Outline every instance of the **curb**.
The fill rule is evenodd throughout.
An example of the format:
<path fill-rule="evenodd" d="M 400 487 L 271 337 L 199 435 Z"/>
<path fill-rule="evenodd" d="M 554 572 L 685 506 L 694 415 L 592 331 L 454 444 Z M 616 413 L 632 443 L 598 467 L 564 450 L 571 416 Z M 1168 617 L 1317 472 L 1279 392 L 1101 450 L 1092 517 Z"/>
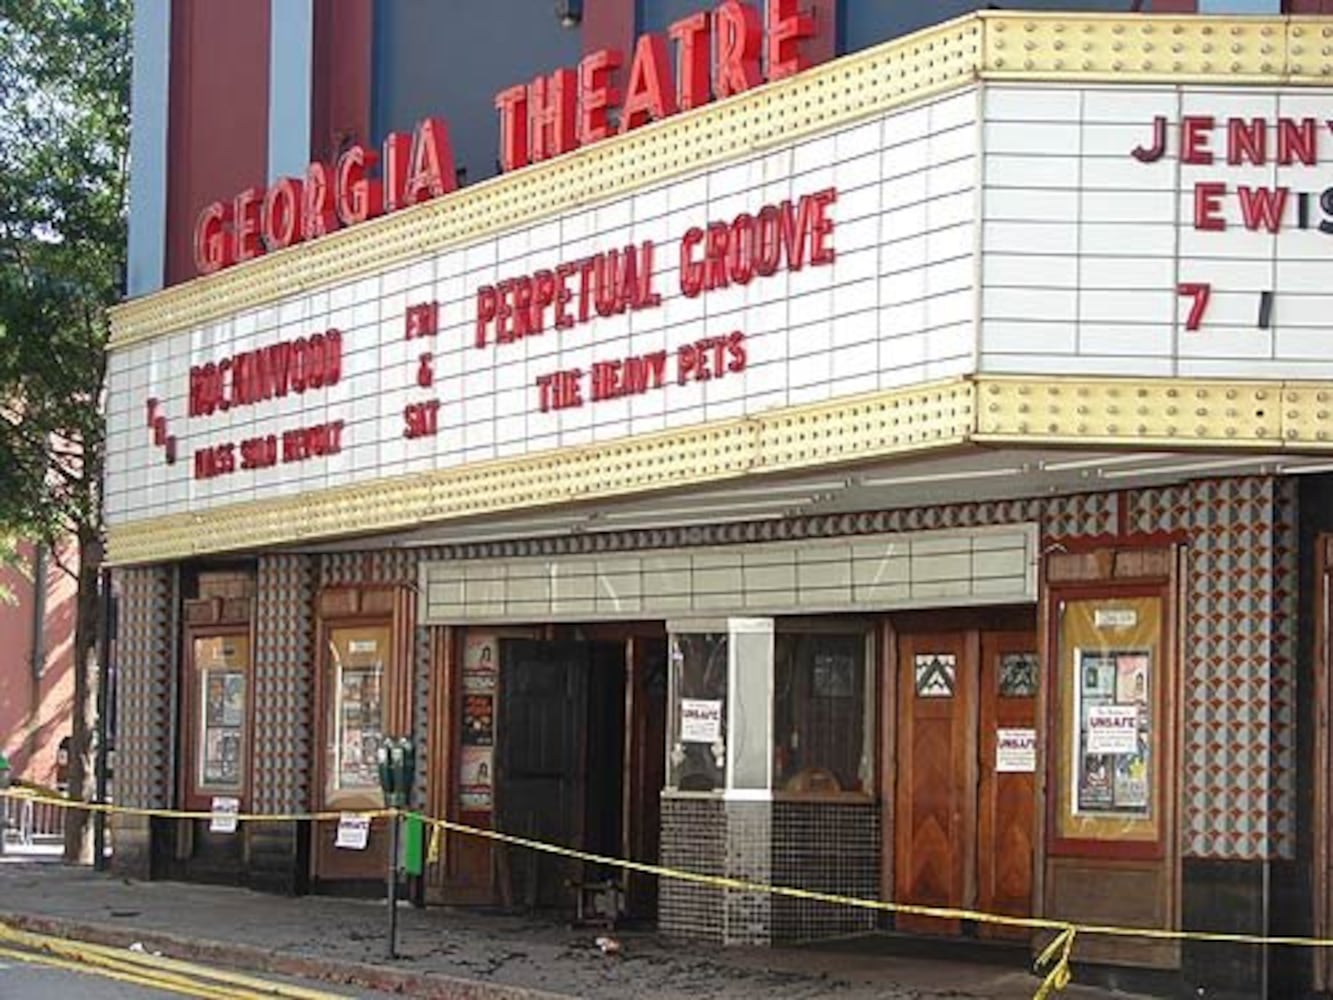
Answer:
<path fill-rule="evenodd" d="M 173 958 L 234 969 L 310 979 L 430 1000 L 578 1000 L 573 996 L 434 973 L 402 970 L 367 963 L 292 954 L 251 945 L 190 938 L 164 932 L 108 927 L 74 920 L 0 911 L 0 920 L 16 928 L 33 933 L 113 947 L 126 947 L 137 941 L 150 951 L 159 951 Z"/>

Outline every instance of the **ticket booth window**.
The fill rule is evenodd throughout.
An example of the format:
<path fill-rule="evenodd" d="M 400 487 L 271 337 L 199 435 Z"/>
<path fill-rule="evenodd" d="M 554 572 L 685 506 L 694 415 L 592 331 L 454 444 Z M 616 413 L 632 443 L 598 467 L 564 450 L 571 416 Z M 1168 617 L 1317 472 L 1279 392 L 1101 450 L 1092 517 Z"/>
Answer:
<path fill-rule="evenodd" d="M 722 790 L 725 786 L 727 721 L 726 706 L 728 679 L 728 636 L 723 622 L 719 628 L 703 625 L 671 632 L 669 643 L 669 656 L 671 700 L 671 740 L 668 756 L 668 786 L 681 791 L 709 792 Z"/>
<path fill-rule="evenodd" d="M 761 618 L 731 618 L 725 619 L 669 622 L 670 735 L 668 749 L 668 790 L 683 792 L 767 792 L 771 787 L 772 694 L 773 690 L 773 620 Z"/>
<path fill-rule="evenodd" d="M 794 794 L 865 793 L 869 788 L 871 764 L 867 736 L 871 729 L 868 719 L 868 634 L 858 631 L 832 634 L 780 631 L 775 638 L 774 667 L 774 790 Z"/>

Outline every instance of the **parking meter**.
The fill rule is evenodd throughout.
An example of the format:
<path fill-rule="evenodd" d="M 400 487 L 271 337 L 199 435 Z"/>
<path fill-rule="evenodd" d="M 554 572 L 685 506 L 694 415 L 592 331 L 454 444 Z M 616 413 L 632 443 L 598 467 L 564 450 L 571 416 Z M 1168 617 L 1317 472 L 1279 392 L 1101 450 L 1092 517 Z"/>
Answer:
<path fill-rule="evenodd" d="M 377 771 L 386 806 L 395 810 L 404 808 L 409 800 L 415 776 L 415 748 L 410 738 L 384 739 L 377 751 Z M 398 876 L 400 868 L 413 869 L 413 864 L 404 865 L 400 856 L 400 816 L 396 813 L 389 818 L 390 842 L 387 881 L 389 908 L 389 957 L 396 958 Z"/>
<path fill-rule="evenodd" d="M 392 808 L 400 808 L 406 805 L 411 793 L 415 776 L 415 749 L 411 740 L 407 738 L 384 740 L 377 752 L 377 771 L 386 805 Z"/>

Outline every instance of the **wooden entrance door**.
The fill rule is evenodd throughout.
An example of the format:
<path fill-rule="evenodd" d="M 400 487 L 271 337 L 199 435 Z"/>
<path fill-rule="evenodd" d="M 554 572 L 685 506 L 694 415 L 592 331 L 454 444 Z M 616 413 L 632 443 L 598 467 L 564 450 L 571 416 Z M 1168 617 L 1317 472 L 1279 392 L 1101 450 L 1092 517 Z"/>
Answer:
<path fill-rule="evenodd" d="M 657 865 L 660 855 L 660 794 L 665 782 L 665 765 L 667 682 L 667 647 L 665 639 L 654 636 L 636 636 L 630 640 L 630 675 L 627 701 L 626 752 L 627 762 L 624 795 L 624 852 L 631 860 Z M 628 871 L 626 908 L 632 918 L 655 920 L 658 909 L 658 877 Z"/>
<path fill-rule="evenodd" d="M 500 643 L 500 692 L 497 725 L 496 819 L 498 828 L 507 833 L 564 846 L 580 847 L 583 839 L 586 797 L 585 749 L 589 666 L 588 646 L 584 643 L 502 639 Z M 579 864 L 554 854 L 512 848 L 503 855 L 501 890 L 507 904 L 527 907 L 561 905 L 566 902 L 566 881 L 578 879 Z"/>
<path fill-rule="evenodd" d="M 897 779 L 896 783 L 894 897 L 898 902 L 1024 915 L 1031 913 L 1035 800 L 1035 763 L 1037 662 L 1035 636 L 1031 631 L 1008 632 L 965 630 L 900 633 L 897 645 Z M 899 930 L 954 935 L 964 930 L 961 921 L 900 915 L 895 922 Z"/>
<path fill-rule="evenodd" d="M 900 636 L 898 644 L 899 732 L 896 826 L 895 901 L 944 907 L 963 907 L 970 895 L 973 878 L 971 846 L 975 829 L 975 655 L 969 650 L 967 633 L 925 633 Z M 929 933 L 958 933 L 958 921 L 900 915 L 895 923 L 899 929 Z"/>
<path fill-rule="evenodd" d="M 981 644 L 979 715 L 980 770 L 977 849 L 978 867 L 977 907 L 980 911 L 1026 917 L 1032 913 L 1033 875 L 1035 857 L 1037 689 L 1039 670 L 1034 634 L 1026 632 L 982 633 Z M 1029 930 L 984 923 L 979 929 L 983 935 L 1027 939 Z"/>

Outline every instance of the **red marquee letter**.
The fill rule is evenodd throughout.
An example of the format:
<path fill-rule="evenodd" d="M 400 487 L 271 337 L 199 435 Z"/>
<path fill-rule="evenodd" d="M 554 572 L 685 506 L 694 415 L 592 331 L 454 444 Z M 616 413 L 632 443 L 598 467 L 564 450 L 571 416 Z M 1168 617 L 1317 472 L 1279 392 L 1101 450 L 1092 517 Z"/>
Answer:
<path fill-rule="evenodd" d="M 234 263 L 233 244 L 228 230 L 232 217 L 232 206 L 219 202 L 214 202 L 203 209 L 197 220 L 194 235 L 194 259 L 197 270 L 202 274 L 209 274 Z"/>
<path fill-rule="evenodd" d="M 236 196 L 233 206 L 235 261 L 240 262 L 255 258 L 264 252 L 259 242 L 260 220 L 260 210 L 264 195 L 263 190 L 255 186 L 244 190 Z"/>
<path fill-rule="evenodd" d="M 1219 214 L 1221 198 L 1226 193 L 1226 184 L 1222 182 L 1200 182 L 1195 185 L 1194 212 L 1194 224 L 1196 229 L 1204 231 L 1221 231 L 1226 229 L 1226 220 Z"/>
<path fill-rule="evenodd" d="M 725 0 L 714 13 L 718 43 L 718 51 L 714 90 L 719 99 L 743 92 L 756 86 L 761 82 L 760 59 L 762 44 L 762 26 L 758 13 L 750 5 L 739 0 Z"/>
<path fill-rule="evenodd" d="M 358 145 L 344 152 L 338 161 L 336 202 L 338 217 L 344 225 L 353 225 L 382 214 L 383 208 L 381 182 L 377 179 L 367 179 L 365 175 L 367 169 L 375 165 L 378 160 L 377 154 Z"/>
<path fill-rule="evenodd" d="M 528 88 L 528 101 L 531 123 L 531 157 L 533 161 L 541 161 L 576 149 L 578 145 L 577 129 L 578 117 L 577 101 L 578 95 L 578 80 L 576 72 L 568 67 L 555 70 L 549 77 L 537 77 Z"/>
<path fill-rule="evenodd" d="M 315 162 L 308 165 L 304 190 L 303 239 L 312 239 L 325 235 L 338 227 L 338 220 L 334 207 L 334 183 L 331 168 L 326 164 Z"/>
<path fill-rule="evenodd" d="M 447 123 L 439 118 L 431 117 L 419 122 L 413 142 L 409 178 L 406 191 L 406 205 L 412 205 L 453 192 L 457 187 L 456 169 Z"/>
<path fill-rule="evenodd" d="M 589 54 L 579 64 L 580 113 L 578 134 L 580 144 L 586 144 L 606 138 L 612 134 L 610 125 L 607 119 L 607 109 L 620 103 L 620 93 L 610 85 L 610 75 L 624 60 L 619 50 L 602 49 Z"/>
<path fill-rule="evenodd" d="M 500 117 L 500 150 L 501 168 L 504 173 L 529 164 L 527 88 L 521 84 L 497 93 L 494 103 Z"/>
<path fill-rule="evenodd" d="M 1213 116 L 1185 116 L 1181 122 L 1181 150 L 1180 157 L 1182 163 L 1204 165 L 1213 163 L 1213 154 L 1208 147 L 1215 122 Z"/>
<path fill-rule="evenodd" d="M 408 162 L 411 151 L 412 138 L 405 133 L 391 132 L 383 139 L 381 161 L 381 170 L 384 210 L 388 212 L 394 211 L 404 206 L 408 172 Z"/>
<path fill-rule="evenodd" d="M 293 178 L 282 178 L 269 189 L 265 197 L 263 208 L 263 235 L 270 250 L 285 248 L 301 240 L 304 234 L 303 217 L 303 186 L 301 181 Z"/>
<path fill-rule="evenodd" d="M 795 74 L 810 66 L 810 61 L 801 51 L 800 40 L 816 36 L 813 16 L 800 13 L 798 7 L 799 0 L 768 0 L 767 5 L 768 34 L 767 47 L 768 80 L 778 80 Z"/>
<path fill-rule="evenodd" d="M 711 35 L 709 14 L 705 11 L 701 11 L 670 24 L 667 34 L 677 43 L 677 96 L 679 110 L 686 111 L 702 106 L 710 101 L 710 47 Z"/>
<path fill-rule="evenodd" d="M 625 132 L 676 113 L 677 106 L 669 75 L 669 59 L 665 38 L 655 34 L 647 34 L 640 37 L 637 42 L 620 123 L 621 132 Z"/>

